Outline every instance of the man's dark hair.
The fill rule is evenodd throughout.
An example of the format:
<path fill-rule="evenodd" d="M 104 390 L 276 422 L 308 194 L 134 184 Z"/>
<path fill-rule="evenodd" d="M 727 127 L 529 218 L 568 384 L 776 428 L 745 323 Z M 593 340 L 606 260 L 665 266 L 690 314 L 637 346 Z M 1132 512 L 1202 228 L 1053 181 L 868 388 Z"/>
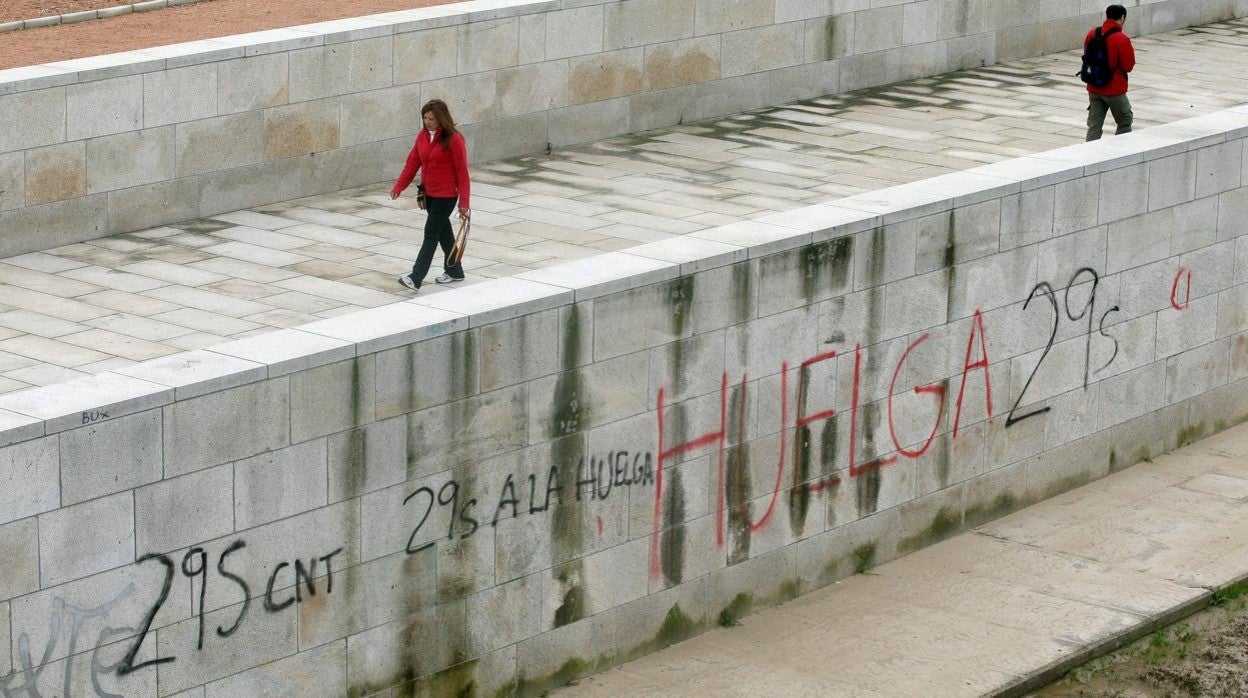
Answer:
<path fill-rule="evenodd" d="M 1126 17 L 1127 11 L 1123 5 L 1117 4 L 1109 5 L 1106 11 L 1106 17 L 1111 20 L 1120 21 Z"/>

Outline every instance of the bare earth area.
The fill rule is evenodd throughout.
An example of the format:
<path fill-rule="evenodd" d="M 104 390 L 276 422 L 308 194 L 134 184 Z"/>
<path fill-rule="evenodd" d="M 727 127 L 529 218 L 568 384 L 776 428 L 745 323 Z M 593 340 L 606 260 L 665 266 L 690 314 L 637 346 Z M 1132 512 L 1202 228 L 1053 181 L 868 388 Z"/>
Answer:
<path fill-rule="evenodd" d="M 205 2 L 73 24 L 0 33 L 0 69 L 13 68 L 250 32 L 442 4 L 448 0 L 303 0 L 211 0 Z M 3 0 L 0 4 L 0 22 L 128 4 L 111 0 Z"/>
<path fill-rule="evenodd" d="M 1216 595 L 1212 606 L 1182 622 L 1160 630 L 1116 652 L 1097 659 L 1070 672 L 1067 677 L 1034 694 L 1034 698 L 1137 698 L 1240 697 L 1248 695 L 1248 599 L 1243 595 L 1248 589 L 1242 583 Z"/>

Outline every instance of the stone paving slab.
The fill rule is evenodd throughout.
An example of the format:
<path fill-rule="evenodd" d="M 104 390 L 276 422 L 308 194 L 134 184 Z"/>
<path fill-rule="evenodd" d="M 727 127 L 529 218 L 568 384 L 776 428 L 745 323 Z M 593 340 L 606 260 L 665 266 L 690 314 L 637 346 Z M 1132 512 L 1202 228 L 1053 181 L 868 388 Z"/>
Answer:
<path fill-rule="evenodd" d="M 1248 544 L 1243 540 L 1248 514 L 1248 426 L 1238 426 L 1167 455 L 1138 465 L 784 604 L 746 617 L 740 627 L 713 631 L 556 691 L 557 696 L 760 696 L 1020 695 L 1056 678 L 1075 665 L 1179 619 L 1207 604 L 1212 592 L 1248 577 Z"/>
<path fill-rule="evenodd" d="M 645 244 L 1076 143 L 1082 139 L 1086 98 L 1073 74 L 1079 62 L 1074 51 L 836 95 L 474 167 L 473 238 L 465 262 L 470 284 Z M 420 243 L 424 216 L 410 196 L 391 202 L 386 183 L 271 205 L 0 259 L 0 393 L 64 381 L 167 355 L 378 307 L 411 297 L 394 279 L 409 269 Z M 1248 19 L 1137 38 L 1139 65 L 1133 74 L 1131 95 L 1139 129 L 1248 102 Z M 419 291 L 423 297 L 443 290 L 431 282 Z"/>

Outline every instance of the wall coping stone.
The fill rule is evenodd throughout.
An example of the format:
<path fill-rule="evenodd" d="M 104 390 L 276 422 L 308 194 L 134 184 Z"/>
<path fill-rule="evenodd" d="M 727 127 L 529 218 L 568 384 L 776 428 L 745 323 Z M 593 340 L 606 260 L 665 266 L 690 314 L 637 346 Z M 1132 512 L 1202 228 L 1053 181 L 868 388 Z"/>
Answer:
<path fill-rule="evenodd" d="M 290 328 L 233 341 L 212 347 L 209 351 L 246 360 L 267 366 L 267 377 L 272 378 L 354 358 L 357 354 L 355 344 L 298 329 Z"/>
<path fill-rule="evenodd" d="M 672 263 L 622 252 L 608 253 L 518 274 L 512 278 L 534 281 L 574 291 L 574 300 L 578 302 L 658 282 L 669 280 L 679 276 L 679 265 Z"/>
<path fill-rule="evenodd" d="M 354 344 L 358 355 L 365 355 L 456 332 L 469 327 L 470 316 L 462 313 L 439 309 L 411 301 L 403 301 L 299 326 L 299 330 Z"/>
<path fill-rule="evenodd" d="M 422 307 L 443 312 L 464 312 L 468 327 L 475 327 L 569 304 L 576 300 L 574 292 L 565 287 L 512 276 L 485 281 L 445 293 L 416 298 L 410 302 Z"/>
<path fill-rule="evenodd" d="M 112 372 L 106 372 L 66 382 L 0 396 L 0 413 L 7 411 L 43 420 L 45 434 L 49 435 L 80 426 L 90 420 L 88 415 L 95 413 L 101 418 L 113 418 L 144 411 L 174 402 L 174 390 L 169 387 Z M 0 428 L 7 426 L 0 422 Z"/>
<path fill-rule="evenodd" d="M 167 356 L 128 366 L 117 368 L 113 372 L 175 389 L 175 400 L 182 400 L 263 380 L 268 376 L 267 367 L 261 364 L 201 349 Z"/>

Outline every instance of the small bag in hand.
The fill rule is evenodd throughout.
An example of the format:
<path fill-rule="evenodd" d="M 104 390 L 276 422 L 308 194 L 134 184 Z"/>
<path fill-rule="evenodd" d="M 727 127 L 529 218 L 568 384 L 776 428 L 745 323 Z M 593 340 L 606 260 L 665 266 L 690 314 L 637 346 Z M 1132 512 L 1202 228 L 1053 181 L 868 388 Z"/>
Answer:
<path fill-rule="evenodd" d="M 461 217 L 458 231 L 452 248 L 449 254 L 449 260 L 452 265 L 457 265 L 461 263 L 468 242 L 470 227 L 470 218 Z"/>
<path fill-rule="evenodd" d="M 421 184 L 417 186 L 417 194 L 416 199 L 419 209 L 425 210 L 427 206 L 427 196 L 425 186 Z"/>

